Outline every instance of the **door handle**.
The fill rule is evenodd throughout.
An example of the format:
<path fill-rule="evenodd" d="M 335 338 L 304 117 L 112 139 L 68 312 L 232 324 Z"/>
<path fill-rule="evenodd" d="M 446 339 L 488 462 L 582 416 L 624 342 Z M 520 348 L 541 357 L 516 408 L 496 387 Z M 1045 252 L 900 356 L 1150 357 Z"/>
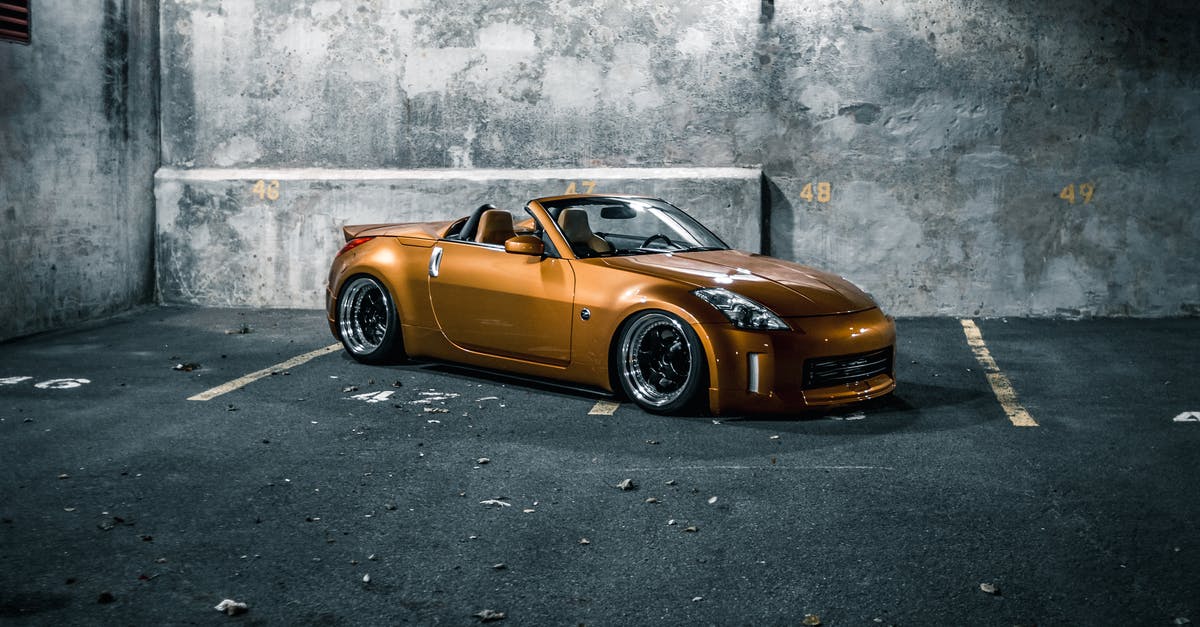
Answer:
<path fill-rule="evenodd" d="M 428 273 L 430 277 L 437 277 L 439 274 L 440 267 L 443 251 L 440 246 L 433 247 L 429 263 Z"/>

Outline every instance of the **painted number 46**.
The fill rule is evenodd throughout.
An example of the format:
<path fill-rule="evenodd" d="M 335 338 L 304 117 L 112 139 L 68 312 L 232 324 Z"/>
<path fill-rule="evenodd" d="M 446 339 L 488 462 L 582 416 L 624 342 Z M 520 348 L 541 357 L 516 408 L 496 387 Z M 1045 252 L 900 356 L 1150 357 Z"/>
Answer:
<path fill-rule="evenodd" d="M 280 196 L 280 184 L 278 180 L 265 181 L 260 179 L 253 186 L 251 192 L 261 200 L 277 200 Z"/>

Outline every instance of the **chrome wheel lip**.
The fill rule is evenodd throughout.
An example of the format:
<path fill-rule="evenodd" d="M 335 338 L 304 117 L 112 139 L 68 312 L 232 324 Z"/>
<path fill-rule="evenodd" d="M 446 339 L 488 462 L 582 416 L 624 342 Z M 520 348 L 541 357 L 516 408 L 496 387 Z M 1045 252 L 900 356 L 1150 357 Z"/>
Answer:
<path fill-rule="evenodd" d="M 631 394 L 640 402 L 652 407 L 662 407 L 679 399 L 686 389 L 690 378 L 691 354 L 688 338 L 679 321 L 665 314 L 652 313 L 643 316 L 634 321 L 622 337 L 621 348 L 621 376 L 629 385 Z M 664 373 L 644 370 L 640 356 L 651 333 L 659 330 L 668 330 L 673 331 L 688 361 L 687 367 L 683 369 L 683 378 L 672 390 L 662 391 L 648 379 L 649 375 Z M 668 356 L 660 354 L 655 356 L 663 361 Z"/>
<path fill-rule="evenodd" d="M 375 280 L 365 277 L 360 277 L 351 282 L 344 290 L 338 305 L 339 313 L 338 320 L 340 333 L 349 350 L 358 355 L 370 354 L 381 346 L 387 331 L 389 302 L 387 293 Z"/>

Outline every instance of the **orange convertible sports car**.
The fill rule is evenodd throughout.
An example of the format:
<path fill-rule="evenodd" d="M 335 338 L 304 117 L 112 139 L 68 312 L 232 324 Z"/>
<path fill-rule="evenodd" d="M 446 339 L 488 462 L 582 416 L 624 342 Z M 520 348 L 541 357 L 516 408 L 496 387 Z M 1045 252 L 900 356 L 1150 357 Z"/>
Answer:
<path fill-rule="evenodd" d="M 484 204 L 467 217 L 447 222 L 346 226 L 346 244 L 336 256 L 328 278 L 327 309 L 331 330 L 356 360 L 379 364 L 406 354 L 554 380 L 625 395 L 649 411 L 666 412 L 705 407 L 714 414 L 777 412 L 850 403 L 883 396 L 893 390 L 894 323 L 867 294 L 840 277 L 774 258 L 729 249 L 717 236 L 680 209 L 658 199 L 625 196 L 571 195 L 530 200 L 520 221 L 507 211 Z"/>

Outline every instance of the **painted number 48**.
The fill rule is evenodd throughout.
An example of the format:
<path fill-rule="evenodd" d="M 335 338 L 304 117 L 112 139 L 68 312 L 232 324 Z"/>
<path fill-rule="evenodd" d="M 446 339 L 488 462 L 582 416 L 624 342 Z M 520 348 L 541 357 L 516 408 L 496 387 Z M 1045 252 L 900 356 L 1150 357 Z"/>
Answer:
<path fill-rule="evenodd" d="M 828 203 L 831 199 L 832 187 L 830 182 L 823 181 L 815 183 L 806 183 L 802 188 L 798 196 L 807 202 L 813 202 L 815 200 L 820 203 Z"/>

